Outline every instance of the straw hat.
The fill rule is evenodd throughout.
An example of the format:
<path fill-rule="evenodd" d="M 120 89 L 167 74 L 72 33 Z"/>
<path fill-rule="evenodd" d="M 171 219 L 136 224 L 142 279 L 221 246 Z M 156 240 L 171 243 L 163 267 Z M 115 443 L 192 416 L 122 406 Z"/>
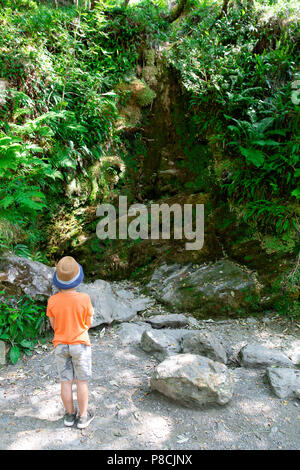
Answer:
<path fill-rule="evenodd" d="M 84 277 L 82 266 L 78 263 L 76 261 L 73 257 L 69 256 L 64 256 L 66 257 L 61 258 L 57 264 L 55 272 L 53 278 L 53 282 L 56 287 L 60 289 L 70 289 L 75 287 L 79 285 L 82 281 Z"/>

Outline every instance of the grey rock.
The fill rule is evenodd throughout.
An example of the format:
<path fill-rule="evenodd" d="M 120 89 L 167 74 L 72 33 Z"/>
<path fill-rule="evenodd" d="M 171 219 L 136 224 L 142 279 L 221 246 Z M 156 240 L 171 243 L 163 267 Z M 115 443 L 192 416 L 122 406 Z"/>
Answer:
<path fill-rule="evenodd" d="M 57 292 L 57 289 L 52 284 L 52 280 L 54 272 L 54 268 L 47 266 L 42 263 L 8 253 L 1 257 L 0 264 L 0 285 L 2 281 L 11 286 L 11 289 L 21 289 L 23 293 L 29 295 L 34 299 L 38 296 L 47 297 Z"/>
<path fill-rule="evenodd" d="M 300 400 L 300 388 L 299 388 L 295 390 L 294 389 L 294 394 L 296 397 L 297 398 Z"/>
<path fill-rule="evenodd" d="M 4 342 L 0 340 L 0 365 L 5 365 L 6 363 L 6 346 L 5 342 Z"/>
<path fill-rule="evenodd" d="M 111 284 L 113 290 L 117 291 L 118 296 L 126 302 L 129 302 L 136 311 L 137 312 L 143 311 L 144 310 L 150 306 L 153 305 L 154 301 L 153 299 L 147 296 L 143 295 L 136 296 L 130 289 L 126 289 L 117 283 L 115 282 Z"/>
<path fill-rule="evenodd" d="M 268 348 L 259 344 L 248 344 L 241 349 L 238 356 L 240 363 L 243 367 L 267 367 L 272 365 L 275 366 L 279 366 L 292 367 L 293 365 L 292 361 L 284 354 L 280 351 L 273 349 Z"/>
<path fill-rule="evenodd" d="M 237 264 L 229 260 L 225 259 L 213 263 L 203 264 L 199 266 L 191 263 L 185 265 L 175 264 L 170 265 L 164 264 L 155 270 L 147 287 L 156 297 L 160 301 L 170 305 L 175 311 L 182 312 L 188 311 L 192 312 L 196 310 L 204 314 L 223 312 L 225 308 L 234 310 L 242 306 L 247 307 L 250 301 L 248 297 L 257 295 L 259 288 L 254 274 L 250 274 Z"/>
<path fill-rule="evenodd" d="M 117 334 L 118 334 L 123 345 L 133 344 L 137 344 L 140 343 L 143 332 L 147 329 L 151 329 L 151 326 L 146 323 L 142 324 L 131 323 L 127 323 L 125 322 L 121 324 L 117 330 Z"/>
<path fill-rule="evenodd" d="M 295 341 L 292 346 L 287 353 L 288 356 L 296 366 L 300 366 L 300 341 Z"/>
<path fill-rule="evenodd" d="M 0 104 L 1 106 L 5 104 L 6 103 L 7 95 L 7 89 L 9 88 L 9 84 L 7 80 L 1 78 L 0 81 Z"/>
<path fill-rule="evenodd" d="M 141 339 L 140 346 L 144 351 L 150 353 L 159 360 L 162 360 L 171 355 L 176 354 L 180 352 L 180 341 L 182 337 L 186 334 L 191 333 L 187 330 L 181 329 L 170 329 L 158 330 L 153 329 L 149 330 L 145 330 L 142 335 Z"/>
<path fill-rule="evenodd" d="M 288 368 L 272 367 L 267 368 L 267 376 L 272 389 L 276 396 L 280 398 L 284 398 L 288 397 L 297 396 L 297 392 L 300 388 L 300 371 L 294 369 Z"/>
<path fill-rule="evenodd" d="M 78 286 L 76 290 L 87 293 L 90 297 L 95 313 L 93 319 L 92 328 L 104 324 L 110 324 L 114 322 L 127 322 L 133 318 L 134 318 L 137 313 L 145 304 L 128 292 L 128 297 L 126 298 L 123 289 L 118 290 L 117 285 L 113 285 L 106 281 L 102 280 L 97 280 L 92 283 L 83 283 Z"/>
<path fill-rule="evenodd" d="M 188 323 L 190 327 L 194 328 L 198 328 L 200 327 L 200 323 L 196 318 L 192 317 L 189 316 L 188 319 Z"/>
<path fill-rule="evenodd" d="M 147 318 L 145 321 L 151 324 L 152 327 L 157 329 L 165 327 L 173 328 L 177 328 L 186 326 L 189 324 L 188 319 L 185 315 L 181 314 L 169 314 L 167 315 L 155 315 Z"/>
<path fill-rule="evenodd" d="M 183 353 L 191 353 L 196 354 L 207 357 L 213 360 L 227 364 L 227 354 L 223 346 L 219 340 L 215 336 L 208 332 L 204 331 L 197 331 L 183 337 L 181 341 L 181 349 Z"/>
<path fill-rule="evenodd" d="M 290 356 L 290 357 L 294 365 L 299 366 L 300 366 L 300 352 L 296 352 L 294 353 Z"/>
<path fill-rule="evenodd" d="M 98 326 L 102 324 L 109 324 L 113 322 L 121 322 L 130 320 L 140 311 L 146 308 L 152 301 L 149 297 L 143 296 L 137 296 L 131 291 L 115 284 L 110 283 L 103 280 L 97 280 L 93 283 L 83 283 L 78 286 L 76 290 L 89 294 L 95 311 L 92 327 Z M 8 253 L 1 258 L 0 263 L 0 287 L 3 281 L 18 293 L 18 289 L 34 298 L 39 297 L 48 297 L 58 292 L 52 283 L 53 276 L 55 268 L 47 266 L 42 263 Z"/>
<path fill-rule="evenodd" d="M 167 358 L 157 366 L 150 380 L 151 388 L 174 400 L 187 407 L 196 407 L 211 404 L 215 404 L 224 405 L 231 400 L 233 393 L 233 384 L 231 374 L 225 365 L 211 360 L 202 356 L 188 353 L 174 355 Z"/>

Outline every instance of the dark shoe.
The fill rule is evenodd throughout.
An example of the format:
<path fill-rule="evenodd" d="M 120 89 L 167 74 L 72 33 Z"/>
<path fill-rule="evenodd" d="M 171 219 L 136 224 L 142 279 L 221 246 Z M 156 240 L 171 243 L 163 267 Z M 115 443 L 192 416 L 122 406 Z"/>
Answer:
<path fill-rule="evenodd" d="M 69 427 L 73 425 L 75 422 L 77 414 L 77 410 L 75 408 L 75 413 L 71 414 L 66 412 L 64 416 L 64 425 Z"/>
<path fill-rule="evenodd" d="M 77 426 L 77 428 L 82 429 L 86 428 L 91 422 L 94 418 L 95 417 L 93 413 L 90 411 L 88 411 L 86 416 L 78 417 Z"/>

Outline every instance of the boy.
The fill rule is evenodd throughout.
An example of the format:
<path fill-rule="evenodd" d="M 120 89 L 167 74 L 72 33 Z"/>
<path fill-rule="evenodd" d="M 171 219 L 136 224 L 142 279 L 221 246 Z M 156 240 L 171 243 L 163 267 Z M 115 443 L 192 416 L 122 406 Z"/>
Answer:
<path fill-rule="evenodd" d="M 82 429 L 87 427 L 94 418 L 94 414 L 88 410 L 88 386 L 87 381 L 91 376 L 91 344 L 89 339 L 88 330 L 92 324 L 93 309 L 89 295 L 75 290 L 85 277 L 81 266 L 73 257 L 65 256 L 58 263 L 53 278 L 53 283 L 61 291 L 48 299 L 47 312 L 54 334 L 53 342 L 56 361 L 61 384 L 61 396 L 65 409 L 64 422 L 65 426 L 72 426 L 77 418 L 77 428 Z M 73 403 L 72 382 L 76 380 L 77 394 L 77 401 L 79 409 L 79 416 Z"/>

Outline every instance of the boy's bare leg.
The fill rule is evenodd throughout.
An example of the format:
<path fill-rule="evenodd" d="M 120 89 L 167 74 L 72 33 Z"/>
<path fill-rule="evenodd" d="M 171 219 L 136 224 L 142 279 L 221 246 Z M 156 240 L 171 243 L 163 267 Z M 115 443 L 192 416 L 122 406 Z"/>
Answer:
<path fill-rule="evenodd" d="M 71 414 L 75 413 L 75 409 L 73 401 L 72 385 L 73 381 L 69 381 L 65 381 L 61 382 L 61 397 L 65 408 L 67 413 Z"/>
<path fill-rule="evenodd" d="M 79 415 L 81 416 L 85 416 L 87 415 L 88 401 L 88 385 L 87 381 L 78 380 L 76 381 L 77 389 L 77 399 L 79 410 Z"/>

